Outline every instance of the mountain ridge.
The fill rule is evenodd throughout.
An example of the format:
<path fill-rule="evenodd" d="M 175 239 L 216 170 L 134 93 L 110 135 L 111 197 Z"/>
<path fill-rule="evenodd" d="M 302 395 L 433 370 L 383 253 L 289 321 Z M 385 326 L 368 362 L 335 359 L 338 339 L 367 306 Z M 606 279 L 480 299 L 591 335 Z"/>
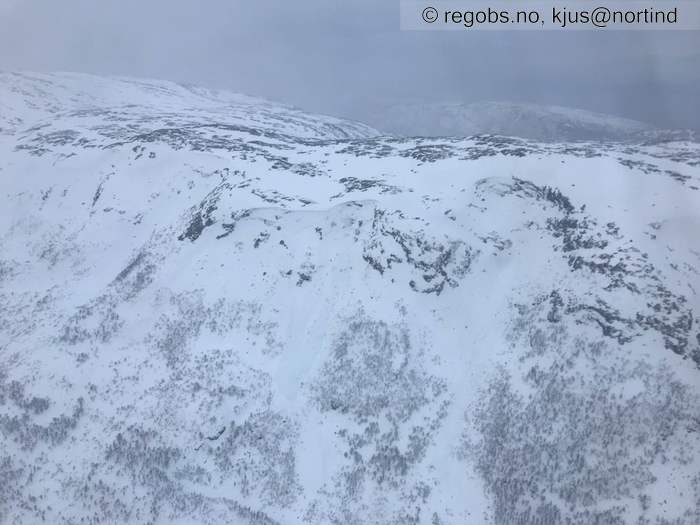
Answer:
<path fill-rule="evenodd" d="M 37 93 L 48 92 L 50 115 L 0 134 L 0 358 L 0 523 L 134 523 L 347 524 L 572 523 L 696 523 L 700 517 L 700 380 L 700 248 L 695 241 L 700 222 L 700 145 L 691 141 L 545 143 L 503 136 L 412 138 L 375 135 L 371 128 L 262 103 L 208 105 L 193 91 L 176 91 L 160 104 L 148 85 L 99 80 L 118 102 L 126 90 L 134 105 L 82 105 L 91 84 L 69 88 L 43 80 L 26 86 L 13 113 L 20 118 Z"/>
<path fill-rule="evenodd" d="M 273 124 L 285 130 L 284 118 L 292 122 L 297 118 L 295 133 L 307 138 L 336 138 L 365 137 L 379 135 L 377 131 L 361 123 L 324 115 L 313 115 L 293 107 L 246 95 L 165 81 L 120 77 L 103 77 L 80 73 L 24 73 L 0 72 L 0 86 L 3 90 L 3 116 L 6 121 L 20 122 L 27 119 L 36 122 L 50 118 L 58 110 L 69 113 L 78 110 L 118 108 L 127 113 L 135 107 L 157 109 L 162 113 L 185 112 L 196 109 L 200 119 L 211 120 L 213 114 L 218 121 L 229 119 L 243 120 L 246 108 L 254 107 L 260 118 L 270 118 L 274 120 L 261 127 L 269 130 Z M 312 116 L 319 128 L 304 128 L 306 115 Z M 41 85 L 50 87 L 54 92 L 42 91 Z M 68 95 L 59 100 L 55 99 L 62 91 Z"/>
<path fill-rule="evenodd" d="M 368 120 L 379 129 L 399 136 L 469 136 L 481 134 L 494 134 L 550 142 L 585 141 L 597 140 L 610 141 L 662 140 L 675 134 L 685 134 L 692 140 L 697 140 L 697 133 L 691 130 L 669 130 L 659 129 L 649 124 L 631 119 L 580 109 L 558 106 L 548 106 L 526 103 L 484 101 L 471 103 L 412 103 L 392 105 L 379 111 Z"/>

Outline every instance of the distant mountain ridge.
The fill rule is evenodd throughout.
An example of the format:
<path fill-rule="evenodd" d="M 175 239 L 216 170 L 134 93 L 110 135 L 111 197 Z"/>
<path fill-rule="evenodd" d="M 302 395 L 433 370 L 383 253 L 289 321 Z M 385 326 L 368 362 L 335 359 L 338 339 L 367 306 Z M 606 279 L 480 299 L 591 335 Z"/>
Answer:
<path fill-rule="evenodd" d="M 401 104 L 389 106 L 368 119 L 376 128 L 389 133 L 402 136 L 470 136 L 482 134 L 491 134 L 517 137 L 540 141 L 555 142 L 601 140 L 660 140 L 673 134 L 684 133 L 688 136 L 696 137 L 692 132 L 658 130 L 648 124 L 633 120 L 585 110 L 556 106 L 544 106 L 533 104 L 505 102 L 479 102 L 470 104 L 428 103 Z"/>
<path fill-rule="evenodd" d="M 28 73 L 0 72 L 0 134 L 14 133 L 37 122 L 59 118 L 83 118 L 95 114 L 112 112 L 116 123 L 121 115 L 133 125 L 148 118 L 150 126 L 160 120 L 165 127 L 176 123 L 178 118 L 187 118 L 187 125 L 212 123 L 223 124 L 229 122 L 266 132 L 303 138 L 325 139 L 365 138 L 379 135 L 379 132 L 362 123 L 325 115 L 315 115 L 293 107 L 227 91 L 184 85 L 168 81 L 139 79 L 124 77 L 103 77 L 79 73 Z"/>

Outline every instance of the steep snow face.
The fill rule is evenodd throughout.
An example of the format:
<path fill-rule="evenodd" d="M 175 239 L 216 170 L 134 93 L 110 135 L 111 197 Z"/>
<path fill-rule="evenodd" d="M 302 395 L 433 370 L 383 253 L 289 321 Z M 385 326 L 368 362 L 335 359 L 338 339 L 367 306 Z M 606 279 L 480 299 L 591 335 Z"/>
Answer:
<path fill-rule="evenodd" d="M 373 137 L 369 128 L 227 95 L 161 84 L 67 76 L 3 76 L 3 116 L 15 126 L 0 137 L 0 511 L 2 523 L 464 524 L 698 523 L 700 519 L 700 190 L 700 146 L 695 142 L 546 144 L 487 136 L 464 139 L 404 139 Z"/>
<path fill-rule="evenodd" d="M 640 133 L 651 131 L 652 127 L 641 122 L 577 109 L 529 104 L 501 102 L 486 102 L 470 104 L 409 104 L 392 106 L 369 120 L 383 131 L 403 136 L 470 136 L 480 134 L 496 134 L 550 142 L 592 140 L 625 140 L 638 137 Z"/>

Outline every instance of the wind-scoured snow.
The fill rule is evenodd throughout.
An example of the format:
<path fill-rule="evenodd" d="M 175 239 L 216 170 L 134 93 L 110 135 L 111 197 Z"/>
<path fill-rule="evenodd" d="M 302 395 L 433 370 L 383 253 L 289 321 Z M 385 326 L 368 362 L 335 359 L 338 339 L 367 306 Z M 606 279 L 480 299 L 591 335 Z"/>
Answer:
<path fill-rule="evenodd" d="M 72 75 L 0 75 L 0 456 L 0 523 L 467 524 L 696 524 L 700 516 L 700 144 L 689 140 L 541 143 L 487 134 L 466 139 L 386 138 L 364 125 L 302 112 L 256 99 L 159 82 Z"/>

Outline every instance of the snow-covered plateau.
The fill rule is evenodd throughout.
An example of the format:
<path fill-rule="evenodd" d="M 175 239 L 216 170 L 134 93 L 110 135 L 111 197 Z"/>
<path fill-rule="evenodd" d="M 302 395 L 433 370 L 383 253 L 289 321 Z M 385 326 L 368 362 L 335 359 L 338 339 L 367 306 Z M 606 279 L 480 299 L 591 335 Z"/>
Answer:
<path fill-rule="evenodd" d="M 11 524 L 302 524 L 693 525 L 700 521 L 700 144 L 687 136 L 619 141 L 538 142 L 487 134 L 464 138 L 407 138 L 384 136 L 362 124 L 308 113 L 254 98 L 161 82 L 61 74 L 1 73 L 0 86 L 0 522 Z"/>

